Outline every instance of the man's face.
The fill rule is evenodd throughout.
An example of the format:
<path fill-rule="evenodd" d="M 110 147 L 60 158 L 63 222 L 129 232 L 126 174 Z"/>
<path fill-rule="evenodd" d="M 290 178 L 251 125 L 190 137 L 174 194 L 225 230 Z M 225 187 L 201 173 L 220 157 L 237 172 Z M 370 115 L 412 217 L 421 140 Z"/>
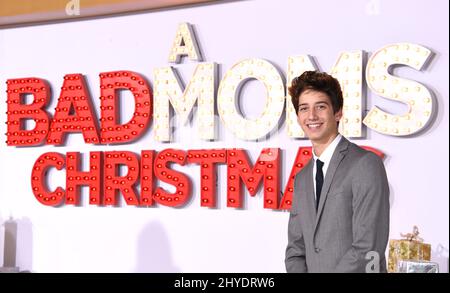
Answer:
<path fill-rule="evenodd" d="M 331 137 L 335 135 L 338 131 L 337 122 L 342 118 L 342 109 L 335 113 L 333 113 L 333 108 L 330 99 L 326 93 L 321 92 L 310 89 L 303 92 L 299 97 L 299 108 L 297 116 L 298 121 L 305 133 L 312 142 L 319 143 L 328 143 Z"/>

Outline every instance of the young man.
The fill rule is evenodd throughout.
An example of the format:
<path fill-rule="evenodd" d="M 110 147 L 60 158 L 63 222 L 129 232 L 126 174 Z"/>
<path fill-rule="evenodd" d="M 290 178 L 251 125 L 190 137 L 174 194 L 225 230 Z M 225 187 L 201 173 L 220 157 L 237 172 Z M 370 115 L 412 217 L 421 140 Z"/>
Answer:
<path fill-rule="evenodd" d="M 301 127 L 312 143 L 313 151 L 313 158 L 295 177 L 293 203 L 290 213 L 288 228 L 288 240 L 285 263 L 287 272 L 386 272 L 385 251 L 389 233 L 389 187 L 383 162 L 378 156 L 355 145 L 339 134 L 338 125 L 342 115 L 343 101 L 342 92 L 338 81 L 328 74 L 312 71 L 306 71 L 300 76 L 294 79 L 289 91 Z"/>

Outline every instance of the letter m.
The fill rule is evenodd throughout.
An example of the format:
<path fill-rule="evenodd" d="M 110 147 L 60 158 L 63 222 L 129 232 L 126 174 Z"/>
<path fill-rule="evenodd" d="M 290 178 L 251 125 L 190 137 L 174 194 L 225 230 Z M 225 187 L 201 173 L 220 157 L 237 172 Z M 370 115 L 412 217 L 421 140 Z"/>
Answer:
<path fill-rule="evenodd" d="M 156 141 L 167 142 L 171 141 L 170 114 L 169 104 L 172 106 L 182 125 L 185 125 L 188 121 L 189 115 L 194 107 L 195 102 L 197 102 L 198 111 L 197 112 L 197 126 L 199 137 L 205 140 L 215 140 L 214 103 L 216 72 L 216 63 L 202 63 L 197 65 L 190 81 L 183 91 L 181 82 L 173 68 L 169 67 L 159 68 L 154 70 L 154 132 Z"/>

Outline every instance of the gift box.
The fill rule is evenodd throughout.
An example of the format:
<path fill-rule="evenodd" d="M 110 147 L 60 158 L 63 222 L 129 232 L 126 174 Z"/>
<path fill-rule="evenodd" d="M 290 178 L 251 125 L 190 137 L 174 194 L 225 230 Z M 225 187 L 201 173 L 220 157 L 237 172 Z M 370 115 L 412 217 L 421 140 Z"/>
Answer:
<path fill-rule="evenodd" d="M 389 247 L 388 272 L 398 272 L 398 265 L 399 261 L 404 260 L 429 261 L 431 257 L 431 245 L 423 242 L 422 238 L 418 237 L 419 232 L 417 226 L 414 226 L 413 233 L 401 234 L 404 239 L 396 240 L 390 240 Z"/>
<path fill-rule="evenodd" d="M 400 260 L 399 262 L 398 260 L 397 271 L 399 273 L 439 273 L 439 266 L 437 263 L 433 262 L 426 261 L 404 260 Z"/>

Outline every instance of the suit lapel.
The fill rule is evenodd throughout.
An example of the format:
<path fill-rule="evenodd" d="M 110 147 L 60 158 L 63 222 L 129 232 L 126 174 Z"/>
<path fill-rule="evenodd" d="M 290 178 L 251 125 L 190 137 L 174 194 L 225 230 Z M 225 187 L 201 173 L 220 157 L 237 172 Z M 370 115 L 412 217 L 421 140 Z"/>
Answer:
<path fill-rule="evenodd" d="M 315 202 L 313 176 L 313 168 L 314 160 L 312 157 L 305 167 L 306 170 L 303 170 L 306 172 L 305 179 L 305 185 L 304 187 L 306 191 L 307 209 L 309 211 L 311 211 L 312 221 L 311 223 L 314 223 L 316 216 Z"/>
<path fill-rule="evenodd" d="M 321 193 L 320 200 L 317 212 L 316 220 L 314 228 L 314 231 L 316 231 L 323 210 L 328 194 L 332 181 L 340 163 L 347 153 L 350 142 L 343 136 L 335 150 L 329 164 L 325 177 L 323 187 Z"/>

